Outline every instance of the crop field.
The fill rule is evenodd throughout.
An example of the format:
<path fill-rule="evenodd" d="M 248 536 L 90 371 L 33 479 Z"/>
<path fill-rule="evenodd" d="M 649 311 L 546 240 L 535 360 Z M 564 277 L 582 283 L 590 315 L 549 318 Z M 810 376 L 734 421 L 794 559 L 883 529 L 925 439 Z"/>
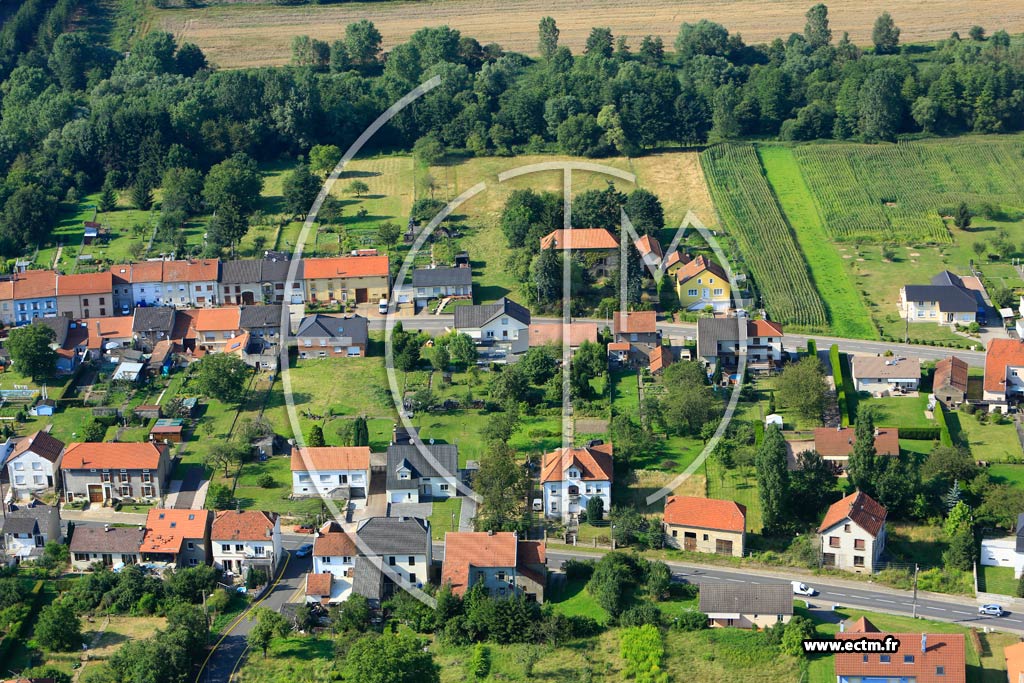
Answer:
<path fill-rule="evenodd" d="M 552 15 L 558 23 L 561 43 L 580 53 L 592 26 L 609 26 L 616 35 L 627 35 L 634 49 L 645 34 L 659 35 L 671 47 L 680 24 L 706 18 L 720 23 L 752 44 L 803 31 L 807 0 L 714 0 L 707 2 L 660 0 L 618 2 L 614 0 L 460 0 L 409 2 L 357 2 L 328 5 L 282 6 L 259 2 L 211 2 L 194 9 L 181 9 L 182 0 L 170 1 L 176 8 L 148 11 L 137 33 L 160 28 L 199 45 L 214 63 L 226 69 L 285 64 L 289 59 L 291 38 L 299 34 L 330 41 L 341 37 L 346 25 L 364 18 L 373 21 L 382 33 L 385 50 L 406 40 L 417 28 L 448 24 L 483 43 L 496 42 L 508 50 L 536 54 L 538 20 Z M 1024 31 L 1024 17 L 1013 0 L 969 0 L 961 3 L 954 0 L 843 0 L 829 3 L 829 15 L 836 39 L 845 30 L 856 43 L 869 46 L 873 21 L 883 11 L 889 11 L 901 30 L 901 42 L 918 42 L 946 38 L 954 29 L 964 33 L 973 23 L 1014 33 Z"/>
<path fill-rule="evenodd" d="M 981 205 L 987 204 L 1005 213 L 1014 213 L 1024 209 L 1024 137 L 997 138 L 979 137 L 879 145 L 846 144 L 802 145 L 793 149 L 803 175 L 832 238 L 841 241 L 891 242 L 908 244 L 949 243 L 952 239 L 943 217 L 963 201 L 976 212 Z"/>
<path fill-rule="evenodd" d="M 751 145 L 726 144 L 708 148 L 700 157 L 716 208 L 727 230 L 736 240 L 751 272 L 764 298 L 765 305 L 772 319 L 794 325 L 824 327 L 828 321 L 825 307 L 811 280 L 803 255 L 764 175 L 755 148 Z"/>

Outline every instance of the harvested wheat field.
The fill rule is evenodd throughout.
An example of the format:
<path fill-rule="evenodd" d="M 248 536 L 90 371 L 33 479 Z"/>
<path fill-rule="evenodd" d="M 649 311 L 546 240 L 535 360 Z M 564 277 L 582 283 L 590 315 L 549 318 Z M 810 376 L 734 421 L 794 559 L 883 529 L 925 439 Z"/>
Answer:
<path fill-rule="evenodd" d="M 591 27 L 610 25 L 614 33 L 633 37 L 634 48 L 644 34 L 660 35 L 670 48 L 680 24 L 704 18 L 719 22 L 751 42 L 764 42 L 804 30 L 804 14 L 813 0 L 729 0 L 683 1 L 657 0 L 617 2 L 610 0 L 453 0 L 434 2 L 387 2 L 283 7 L 245 2 L 212 5 L 201 9 L 153 10 L 147 26 L 162 28 L 199 45 L 216 65 L 227 68 L 285 64 L 289 59 L 291 37 L 304 34 L 327 42 L 341 37 L 346 24 L 365 18 L 374 22 L 383 35 L 385 49 L 407 39 L 417 28 L 447 24 L 484 43 L 495 42 L 510 50 L 534 54 L 537 41 L 537 22 L 547 14 L 557 19 L 562 43 L 576 52 L 581 51 Z M 970 25 L 979 24 L 991 32 L 1001 28 L 1011 32 L 1024 32 L 1024 14 L 1016 0 L 834 0 L 828 3 L 832 29 L 836 39 L 846 30 L 857 44 L 868 44 L 874 19 L 883 11 L 890 11 L 901 30 L 903 43 L 946 38 L 954 29 L 965 36 Z"/>

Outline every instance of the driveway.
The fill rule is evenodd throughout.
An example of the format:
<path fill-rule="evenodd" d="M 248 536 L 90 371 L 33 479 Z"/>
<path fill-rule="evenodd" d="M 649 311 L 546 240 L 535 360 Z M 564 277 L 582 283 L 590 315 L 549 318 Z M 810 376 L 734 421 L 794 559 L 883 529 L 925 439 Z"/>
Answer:
<path fill-rule="evenodd" d="M 388 512 L 388 516 L 395 517 L 417 517 L 425 519 L 429 518 L 432 513 L 432 503 L 395 503 L 391 504 Z"/>
<path fill-rule="evenodd" d="M 202 483 L 203 468 L 193 465 L 185 468 L 183 477 L 178 488 L 176 495 L 173 492 L 169 494 L 167 503 L 168 507 L 175 509 L 193 509 L 196 496 Z M 174 496 L 172 501 L 170 496 Z"/>

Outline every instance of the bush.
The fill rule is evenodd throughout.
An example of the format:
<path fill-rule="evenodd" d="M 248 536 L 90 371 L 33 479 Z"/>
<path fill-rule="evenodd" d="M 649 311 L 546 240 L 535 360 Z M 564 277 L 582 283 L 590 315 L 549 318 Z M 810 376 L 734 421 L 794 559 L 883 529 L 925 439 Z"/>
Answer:
<path fill-rule="evenodd" d="M 690 609 L 682 612 L 673 622 L 673 627 L 683 631 L 695 631 L 702 630 L 708 626 L 708 619 L 707 615 L 697 610 Z"/>
<path fill-rule="evenodd" d="M 265 489 L 272 488 L 276 487 L 276 482 L 271 474 L 265 473 L 259 476 L 257 480 L 258 486 Z"/>
<path fill-rule="evenodd" d="M 619 624 L 624 627 L 641 626 L 648 624 L 658 626 L 661 622 L 661 612 L 654 604 L 647 602 L 643 602 L 623 612 L 619 620 Z"/>
<path fill-rule="evenodd" d="M 937 426 L 935 427 L 899 427 L 899 437 L 905 439 L 931 441 L 939 440 L 941 437 L 941 428 Z"/>
<path fill-rule="evenodd" d="M 566 579 L 570 581 L 579 579 L 588 580 L 592 575 L 594 571 L 594 562 L 570 559 L 563 562 L 562 569 L 566 575 Z"/>

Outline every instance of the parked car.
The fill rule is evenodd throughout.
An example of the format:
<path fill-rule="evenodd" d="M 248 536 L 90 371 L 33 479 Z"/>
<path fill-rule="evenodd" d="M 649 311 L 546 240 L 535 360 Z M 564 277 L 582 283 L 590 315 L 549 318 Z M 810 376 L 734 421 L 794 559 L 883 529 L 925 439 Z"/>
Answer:
<path fill-rule="evenodd" d="M 978 614 L 988 616 L 999 617 L 1003 616 L 1005 613 L 1001 605 L 995 604 L 985 604 L 978 607 Z"/>
<path fill-rule="evenodd" d="M 791 581 L 793 592 L 796 595 L 813 596 L 818 592 L 816 590 L 799 581 Z"/>
<path fill-rule="evenodd" d="M 294 533 L 301 534 L 312 534 L 315 530 L 313 526 L 309 525 L 296 525 L 294 528 Z"/>
<path fill-rule="evenodd" d="M 294 553 L 297 557 L 305 557 L 311 554 L 313 548 L 313 544 L 309 543 L 304 544 L 295 550 Z"/>

